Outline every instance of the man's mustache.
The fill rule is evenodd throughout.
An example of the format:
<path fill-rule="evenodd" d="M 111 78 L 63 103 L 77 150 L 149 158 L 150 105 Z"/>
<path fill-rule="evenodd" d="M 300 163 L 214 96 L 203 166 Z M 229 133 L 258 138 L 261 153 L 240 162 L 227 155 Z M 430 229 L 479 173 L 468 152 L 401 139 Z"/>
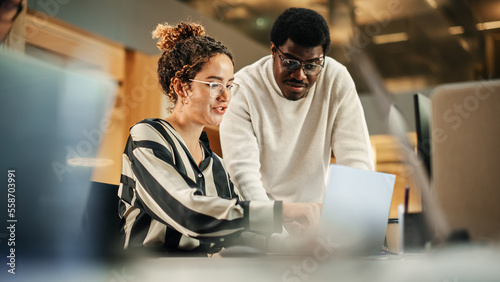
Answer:
<path fill-rule="evenodd" d="M 309 84 L 305 83 L 302 81 L 297 80 L 293 79 L 288 79 L 283 81 L 285 82 L 283 83 L 290 83 L 304 86 L 305 87 L 309 86 L 307 85 Z"/>

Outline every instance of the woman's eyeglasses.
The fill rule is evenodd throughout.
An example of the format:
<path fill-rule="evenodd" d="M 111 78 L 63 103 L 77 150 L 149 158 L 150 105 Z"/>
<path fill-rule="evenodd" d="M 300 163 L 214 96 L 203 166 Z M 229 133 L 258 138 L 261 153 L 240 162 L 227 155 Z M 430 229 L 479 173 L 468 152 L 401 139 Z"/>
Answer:
<path fill-rule="evenodd" d="M 282 53 L 284 55 L 281 50 L 277 47 L 274 48 L 278 51 L 278 57 L 280 58 L 281 62 L 281 66 L 284 71 L 293 72 L 302 67 L 303 71 L 307 75 L 315 76 L 319 74 L 324 66 L 324 60 L 322 60 L 322 64 L 310 63 L 304 63 L 297 60 L 290 59 L 282 57 Z"/>
<path fill-rule="evenodd" d="M 233 83 L 229 85 L 225 85 L 219 82 L 209 82 L 191 79 L 190 80 L 190 81 L 202 83 L 209 85 L 210 91 L 210 95 L 211 97 L 216 99 L 220 97 L 224 92 L 225 90 L 229 95 L 230 96 L 234 94 L 232 93 L 236 93 L 238 88 L 239 88 L 239 84 L 235 83 Z"/>

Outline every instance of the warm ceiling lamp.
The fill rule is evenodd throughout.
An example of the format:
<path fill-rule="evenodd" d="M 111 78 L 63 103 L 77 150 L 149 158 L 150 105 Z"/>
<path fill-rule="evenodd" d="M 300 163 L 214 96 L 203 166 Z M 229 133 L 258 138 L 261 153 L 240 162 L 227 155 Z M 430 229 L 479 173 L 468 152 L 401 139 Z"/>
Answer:
<path fill-rule="evenodd" d="M 399 42 L 406 41 L 409 39 L 408 34 L 405 32 L 399 32 L 401 33 L 396 33 L 388 34 L 373 36 L 372 38 L 374 43 L 377 44 L 382 44 Z"/>
<path fill-rule="evenodd" d="M 436 1 L 434 0 L 425 0 L 429 5 L 430 6 L 434 9 L 437 9 L 438 7 L 438 5 Z"/>
<path fill-rule="evenodd" d="M 476 26 L 478 30 L 488 30 L 493 29 L 500 28 L 500 21 L 492 21 L 490 22 L 478 23 Z"/>
<path fill-rule="evenodd" d="M 449 33 L 453 35 L 463 34 L 464 32 L 464 28 L 461 26 L 453 26 L 448 28 Z"/>

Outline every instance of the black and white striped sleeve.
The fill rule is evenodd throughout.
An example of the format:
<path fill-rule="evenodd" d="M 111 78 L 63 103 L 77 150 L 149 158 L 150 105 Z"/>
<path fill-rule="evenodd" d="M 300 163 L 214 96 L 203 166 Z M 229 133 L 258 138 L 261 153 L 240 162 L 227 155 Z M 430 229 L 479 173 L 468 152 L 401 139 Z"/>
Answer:
<path fill-rule="evenodd" d="M 186 149 L 176 137 L 174 132 L 170 132 L 168 128 L 158 123 L 150 122 L 141 122 L 132 127 L 130 137 L 124 154 L 123 161 L 128 163 L 130 171 L 122 170 L 122 178 L 129 178 L 128 181 L 135 182 L 133 191 L 128 191 L 128 195 L 121 195 L 122 200 L 128 197 L 129 204 L 145 211 L 154 219 L 170 226 L 185 235 L 192 237 L 200 237 L 225 236 L 243 230 L 248 230 L 264 232 L 279 232 L 281 228 L 281 202 L 250 202 L 240 201 L 236 198 L 223 198 L 216 195 L 206 195 L 204 188 L 200 186 L 199 175 L 193 166 Z"/>

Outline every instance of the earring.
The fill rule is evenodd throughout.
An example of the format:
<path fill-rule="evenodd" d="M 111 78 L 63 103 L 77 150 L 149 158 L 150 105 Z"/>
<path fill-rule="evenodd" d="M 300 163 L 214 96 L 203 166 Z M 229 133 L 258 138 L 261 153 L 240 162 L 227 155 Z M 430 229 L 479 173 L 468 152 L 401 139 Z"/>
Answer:
<path fill-rule="evenodd" d="M 187 98 L 184 98 L 182 101 L 183 104 L 186 105 L 188 104 L 188 102 Z"/>

